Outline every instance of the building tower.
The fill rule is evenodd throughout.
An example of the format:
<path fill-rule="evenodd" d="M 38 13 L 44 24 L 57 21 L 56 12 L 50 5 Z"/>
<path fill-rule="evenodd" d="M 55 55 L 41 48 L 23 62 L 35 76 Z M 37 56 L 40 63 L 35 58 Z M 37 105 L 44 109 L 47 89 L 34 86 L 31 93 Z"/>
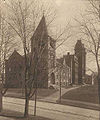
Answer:
<path fill-rule="evenodd" d="M 38 87 L 42 88 L 43 86 L 44 88 L 48 87 L 48 35 L 47 28 L 45 20 L 45 17 L 43 16 L 33 35 L 31 39 L 31 52 L 33 56 L 33 63 L 32 68 L 33 66 L 33 72 L 35 68 L 37 71 L 37 75 L 36 75 L 38 83 Z"/>
<path fill-rule="evenodd" d="M 71 77 L 70 75 L 71 78 L 70 83 L 73 84 L 78 84 L 78 60 L 76 56 L 75 55 L 71 55 L 68 51 L 68 54 L 64 56 L 66 63 L 70 68 Z"/>
<path fill-rule="evenodd" d="M 84 44 L 82 44 L 81 40 L 78 40 L 75 46 L 75 54 L 78 59 L 78 84 L 83 84 L 84 83 L 86 68 L 86 53 L 85 49 Z"/>
<path fill-rule="evenodd" d="M 55 63 L 54 63 L 55 61 L 55 42 L 48 34 L 46 23 L 46 21 L 44 15 L 43 15 L 42 19 L 41 19 L 39 24 L 36 29 L 31 39 L 31 53 L 33 56 L 33 62 L 35 62 L 32 67 L 35 68 L 33 67 L 37 67 L 34 69 L 37 69 L 37 75 L 38 87 L 43 88 L 48 88 L 48 83 L 50 77 L 53 79 L 53 81 L 51 82 L 55 83 L 55 76 L 53 72 L 51 72 L 51 75 L 49 78 L 49 74 L 50 70 L 48 69 L 52 68 L 50 69 L 54 68 Z M 38 60 L 38 65 L 37 63 Z M 54 54 L 52 54 L 53 52 Z"/>

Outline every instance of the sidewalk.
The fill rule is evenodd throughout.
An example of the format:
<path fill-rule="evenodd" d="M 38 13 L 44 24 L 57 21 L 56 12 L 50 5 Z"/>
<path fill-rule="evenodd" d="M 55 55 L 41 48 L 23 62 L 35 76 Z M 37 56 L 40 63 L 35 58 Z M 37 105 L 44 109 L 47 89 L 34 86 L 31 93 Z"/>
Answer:
<path fill-rule="evenodd" d="M 80 101 L 67 99 L 61 99 L 61 103 L 59 103 L 59 95 L 60 97 L 59 93 L 60 95 L 59 91 L 58 91 L 54 93 L 49 96 L 45 97 L 41 97 L 38 99 L 36 100 L 41 102 L 56 103 L 66 105 L 68 105 L 78 107 L 89 109 L 98 110 L 100 110 L 100 105 L 87 102 Z M 61 88 L 61 95 L 63 96 L 65 93 L 71 91 L 69 90 L 73 90 L 82 87 L 80 86 L 75 86 L 70 88 L 64 89 L 66 88 Z"/>
<path fill-rule="evenodd" d="M 59 104 L 66 105 L 70 105 L 71 106 L 83 108 L 95 110 L 100 110 L 100 105 L 98 104 L 97 104 L 86 102 L 79 101 L 67 99 L 61 99 L 61 103 Z M 59 100 L 57 100 L 57 103 L 59 103 Z"/>
<path fill-rule="evenodd" d="M 56 104 L 44 102 L 37 102 L 37 115 L 40 116 L 45 117 L 50 119 L 48 120 L 66 120 L 66 117 L 69 120 L 100 120 L 98 119 L 99 117 L 99 111 L 87 109 L 82 108 L 78 107 L 68 106 L 66 105 Z M 13 111 L 14 109 L 17 113 L 18 112 L 24 113 L 24 106 L 25 100 L 23 99 L 16 98 L 4 97 L 3 100 L 4 104 L 3 108 L 7 110 L 7 109 Z M 33 113 L 34 110 L 33 107 L 34 109 L 34 101 L 32 100 L 30 100 L 30 104 L 29 111 L 30 115 L 33 115 L 34 111 Z M 44 118 L 43 120 L 45 120 Z"/>
<path fill-rule="evenodd" d="M 60 93 L 59 90 L 55 92 L 50 95 L 43 97 L 45 96 L 37 96 L 37 100 L 39 101 L 48 102 L 56 103 L 56 102 L 59 98 L 60 97 Z M 23 100 L 24 96 L 22 96 L 22 93 L 16 93 L 12 91 L 10 92 L 8 91 L 5 95 L 5 97 L 20 98 L 22 98 Z M 73 86 L 75 87 L 65 88 L 61 88 L 61 95 L 63 95 L 67 92 L 74 89 L 81 87 L 79 86 Z M 33 99 L 32 97 L 31 101 Z"/>
<path fill-rule="evenodd" d="M 13 119 L 9 117 L 10 118 L 6 117 L 0 116 L 0 120 L 15 120 Z"/>
<path fill-rule="evenodd" d="M 58 91 L 53 94 L 47 97 L 42 98 L 37 101 L 41 101 L 54 103 L 57 103 L 57 100 L 59 100 L 60 94 L 60 92 Z M 61 88 L 61 96 L 65 94 L 67 92 L 71 90 L 73 90 L 79 88 L 81 86 L 74 86 L 76 87 L 66 88 Z"/>
<path fill-rule="evenodd" d="M 59 103 L 59 94 L 60 94 L 58 90 L 57 92 L 47 97 L 39 99 L 38 101 L 47 102 L 52 103 L 56 103 L 64 105 L 70 105 L 71 106 L 83 108 L 96 110 L 100 110 L 100 105 L 98 104 L 91 103 L 87 102 L 80 101 L 67 99 L 61 99 L 61 103 Z M 78 88 L 82 86 L 74 86 L 76 87 L 67 88 L 69 89 L 62 88 L 61 91 L 61 92 L 62 97 L 65 93 L 70 91 L 71 90 L 77 89 Z"/>

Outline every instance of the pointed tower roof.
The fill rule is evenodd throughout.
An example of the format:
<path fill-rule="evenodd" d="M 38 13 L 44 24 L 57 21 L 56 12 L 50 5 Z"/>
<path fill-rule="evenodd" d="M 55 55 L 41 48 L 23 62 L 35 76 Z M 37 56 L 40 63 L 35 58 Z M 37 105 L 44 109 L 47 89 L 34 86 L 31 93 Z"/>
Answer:
<path fill-rule="evenodd" d="M 47 29 L 46 22 L 44 15 L 43 16 L 40 21 L 31 39 L 31 52 L 33 52 L 35 47 L 38 47 L 39 45 L 39 43 L 43 43 L 43 44 L 47 42 L 48 40 L 48 33 Z"/>
<path fill-rule="evenodd" d="M 39 37 L 40 35 L 40 37 L 44 34 L 48 34 L 47 29 L 46 23 L 45 16 L 43 15 L 34 33 L 32 37 L 32 38 L 35 37 Z"/>
<path fill-rule="evenodd" d="M 40 28 L 45 29 L 47 30 L 46 22 L 45 17 L 43 14 L 41 21 L 40 19 L 40 22 L 37 28 L 38 30 L 38 27 L 42 27 Z"/>

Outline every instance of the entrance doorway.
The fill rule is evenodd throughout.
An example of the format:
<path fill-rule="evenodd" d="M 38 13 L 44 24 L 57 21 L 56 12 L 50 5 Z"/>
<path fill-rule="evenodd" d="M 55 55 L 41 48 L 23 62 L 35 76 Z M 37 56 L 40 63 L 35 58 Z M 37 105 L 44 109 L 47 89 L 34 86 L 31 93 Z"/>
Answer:
<path fill-rule="evenodd" d="M 55 74 L 53 73 L 51 73 L 51 84 L 55 84 Z"/>

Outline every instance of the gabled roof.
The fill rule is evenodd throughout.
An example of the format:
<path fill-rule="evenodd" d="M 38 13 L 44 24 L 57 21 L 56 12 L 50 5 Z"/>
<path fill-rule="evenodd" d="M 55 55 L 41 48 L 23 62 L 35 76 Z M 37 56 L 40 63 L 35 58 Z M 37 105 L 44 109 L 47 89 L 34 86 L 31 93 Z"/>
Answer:
<path fill-rule="evenodd" d="M 63 64 L 63 58 L 58 58 L 60 59 L 56 59 L 58 63 Z"/>
<path fill-rule="evenodd" d="M 46 23 L 44 15 L 43 16 L 40 21 L 31 39 L 31 40 L 35 37 L 40 37 L 44 34 L 47 34 L 48 35 Z"/>
<path fill-rule="evenodd" d="M 66 63 L 65 58 L 64 57 L 57 59 L 56 59 L 58 67 L 60 64 L 60 66 L 64 66 L 68 68 L 69 68 L 71 67 L 67 64 Z M 65 62 L 65 63 L 64 64 L 64 62 Z"/>
<path fill-rule="evenodd" d="M 19 54 L 15 49 L 14 51 L 8 59 L 7 61 L 9 61 L 13 59 L 15 58 L 13 57 L 19 57 L 23 59 L 25 58 Z"/>
<path fill-rule="evenodd" d="M 77 40 L 77 42 L 75 46 L 75 50 L 78 49 L 78 50 L 82 49 L 86 49 L 84 47 L 84 45 L 81 40 Z"/>
<path fill-rule="evenodd" d="M 63 57 L 65 61 L 66 65 L 70 67 L 71 65 L 71 60 L 73 59 L 74 55 L 68 54 L 66 55 L 63 56 Z"/>

